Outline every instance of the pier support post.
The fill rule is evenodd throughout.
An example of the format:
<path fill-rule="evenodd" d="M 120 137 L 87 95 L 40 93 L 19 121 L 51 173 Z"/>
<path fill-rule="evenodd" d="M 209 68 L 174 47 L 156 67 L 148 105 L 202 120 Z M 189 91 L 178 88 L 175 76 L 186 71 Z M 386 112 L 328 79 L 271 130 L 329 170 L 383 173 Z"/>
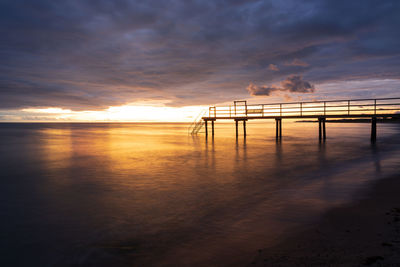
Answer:
<path fill-rule="evenodd" d="M 208 120 L 205 120 L 205 136 L 207 139 L 208 135 Z"/>
<path fill-rule="evenodd" d="M 321 118 L 318 118 L 319 133 L 319 139 L 321 142 L 322 138 L 322 134 L 321 123 Z"/>
<path fill-rule="evenodd" d="M 237 139 L 239 135 L 239 121 L 242 121 L 243 123 L 243 133 L 245 139 L 247 134 L 246 127 L 246 121 L 248 120 L 244 119 L 235 119 L 236 136 Z"/>
<path fill-rule="evenodd" d="M 371 142 L 374 143 L 376 142 L 376 117 L 372 117 L 371 120 Z"/>
<path fill-rule="evenodd" d="M 319 141 L 323 140 L 322 139 L 322 119 L 320 118 L 318 118 L 318 131 Z"/>
<path fill-rule="evenodd" d="M 282 137 L 282 120 L 283 119 L 279 118 L 274 119 L 276 120 L 276 139 L 281 139 Z"/>
<path fill-rule="evenodd" d="M 235 120 L 236 134 L 236 138 L 238 138 L 238 120 Z"/>
<path fill-rule="evenodd" d="M 321 142 L 322 138 L 324 140 L 326 140 L 326 118 L 318 118 L 319 130 L 319 139 Z"/>
<path fill-rule="evenodd" d="M 211 121 L 212 131 L 212 137 L 214 137 L 214 120 Z"/>

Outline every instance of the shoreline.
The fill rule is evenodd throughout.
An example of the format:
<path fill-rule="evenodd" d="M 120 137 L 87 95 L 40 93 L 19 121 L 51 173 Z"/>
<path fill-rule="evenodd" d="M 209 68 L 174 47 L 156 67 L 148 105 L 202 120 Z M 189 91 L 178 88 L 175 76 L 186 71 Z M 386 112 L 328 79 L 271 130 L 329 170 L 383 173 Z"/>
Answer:
<path fill-rule="evenodd" d="M 312 225 L 305 230 L 295 233 L 273 246 L 259 250 L 257 255 L 248 266 L 399 266 L 400 262 L 400 195 L 398 191 L 400 187 L 400 174 L 372 182 L 364 197 L 360 199 L 342 206 L 333 208 L 324 213 L 318 223 Z"/>

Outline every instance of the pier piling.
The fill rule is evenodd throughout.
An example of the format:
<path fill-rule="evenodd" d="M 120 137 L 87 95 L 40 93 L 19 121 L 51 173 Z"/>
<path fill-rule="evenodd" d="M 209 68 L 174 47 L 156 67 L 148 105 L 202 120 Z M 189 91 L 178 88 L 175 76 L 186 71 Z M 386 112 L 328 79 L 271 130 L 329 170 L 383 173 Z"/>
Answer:
<path fill-rule="evenodd" d="M 279 118 L 274 119 L 276 120 L 276 139 L 281 139 L 282 137 L 282 120 L 283 119 Z"/>
<path fill-rule="evenodd" d="M 208 135 L 208 120 L 206 120 L 204 121 L 205 125 L 205 136 L 207 139 Z"/>
<path fill-rule="evenodd" d="M 239 121 L 242 121 L 243 123 L 243 135 L 245 138 L 247 134 L 246 127 L 246 123 L 247 119 L 235 119 L 235 124 L 236 134 L 236 138 L 238 137 L 239 133 Z"/>
<path fill-rule="evenodd" d="M 323 131 L 322 128 L 322 118 L 318 118 L 318 134 L 320 142 L 322 139 L 323 132 L 321 131 Z"/>
<path fill-rule="evenodd" d="M 238 138 L 238 120 L 235 120 L 236 132 L 236 138 Z"/>
<path fill-rule="evenodd" d="M 374 143 L 376 142 L 376 121 L 377 121 L 376 117 L 372 117 L 371 120 L 371 142 Z"/>
<path fill-rule="evenodd" d="M 319 133 L 319 139 L 321 142 L 322 138 L 322 123 L 321 118 L 318 119 Z"/>
<path fill-rule="evenodd" d="M 319 130 L 319 138 L 320 142 L 322 140 L 326 140 L 326 118 L 318 118 Z"/>

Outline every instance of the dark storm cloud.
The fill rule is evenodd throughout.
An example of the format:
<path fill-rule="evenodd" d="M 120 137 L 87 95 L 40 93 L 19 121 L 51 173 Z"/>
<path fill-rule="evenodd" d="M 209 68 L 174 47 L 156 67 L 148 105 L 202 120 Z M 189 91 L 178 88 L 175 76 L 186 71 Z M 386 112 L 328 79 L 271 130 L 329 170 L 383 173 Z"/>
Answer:
<path fill-rule="evenodd" d="M 75 109 L 97 109 L 145 99 L 169 99 L 172 105 L 211 104 L 245 96 L 245 87 L 251 81 L 257 84 L 273 84 L 291 75 L 301 75 L 314 83 L 352 79 L 383 78 L 400 78 L 400 37 L 398 30 L 400 23 L 400 1 L 388 1 L 366 0 L 360 1 L 320 0 L 294 1 L 210 1 L 202 0 L 182 1 L 72 0 L 68 1 L 38 0 L 33 1 L 3 0 L 0 4 L 0 108 L 15 108 L 41 106 L 56 106 Z M 311 90 L 306 85 L 302 84 L 304 90 Z M 297 86 L 288 82 L 287 86 Z"/>
<path fill-rule="evenodd" d="M 282 89 L 278 87 L 274 86 L 258 86 L 252 83 L 251 82 L 247 88 L 247 89 L 251 96 L 268 96 L 275 91 L 281 91 Z"/>
<path fill-rule="evenodd" d="M 282 90 L 289 91 L 289 92 L 306 93 L 310 93 L 315 91 L 315 87 L 310 82 L 302 80 L 302 78 L 303 77 L 294 75 L 289 77 L 285 80 L 281 82 Z"/>
<path fill-rule="evenodd" d="M 276 91 L 282 91 L 294 93 L 311 93 L 315 91 L 315 86 L 309 82 L 303 80 L 301 76 L 293 75 L 288 77 L 284 80 L 280 82 L 280 86 L 275 85 L 267 86 L 259 86 L 252 84 L 251 82 L 247 88 L 248 92 L 253 96 L 268 96 L 272 93 Z"/>

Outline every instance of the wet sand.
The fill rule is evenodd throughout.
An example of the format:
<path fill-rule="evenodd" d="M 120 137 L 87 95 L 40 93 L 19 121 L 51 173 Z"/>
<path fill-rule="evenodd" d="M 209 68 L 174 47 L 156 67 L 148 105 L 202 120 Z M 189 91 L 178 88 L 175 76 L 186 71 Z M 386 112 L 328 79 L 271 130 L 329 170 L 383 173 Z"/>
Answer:
<path fill-rule="evenodd" d="M 291 236 L 276 245 L 268 248 L 260 249 L 254 259 L 248 266 L 400 266 L 400 175 L 372 182 L 367 192 L 359 192 L 364 196 L 353 203 L 332 209 L 326 212 L 318 223 Z"/>

